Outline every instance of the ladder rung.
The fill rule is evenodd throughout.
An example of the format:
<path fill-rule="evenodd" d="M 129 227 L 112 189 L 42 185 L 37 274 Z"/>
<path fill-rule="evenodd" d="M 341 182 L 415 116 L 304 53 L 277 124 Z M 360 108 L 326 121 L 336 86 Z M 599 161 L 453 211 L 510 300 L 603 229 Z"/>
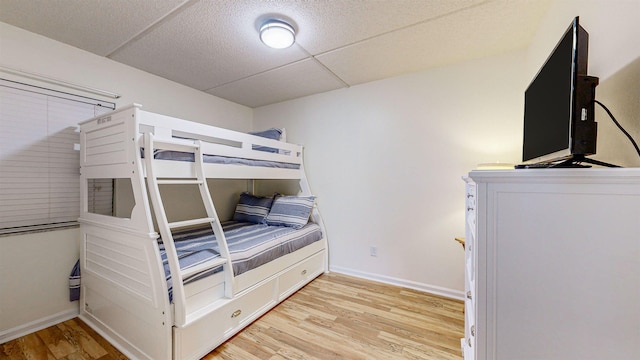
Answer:
<path fill-rule="evenodd" d="M 183 279 L 187 277 L 205 270 L 209 269 L 213 269 L 227 263 L 227 259 L 218 257 L 218 258 L 213 259 L 198 265 L 185 269 L 181 269 L 181 274 Z"/>
<path fill-rule="evenodd" d="M 189 179 L 185 180 L 157 180 L 158 185 L 159 184 L 180 185 L 200 185 L 204 183 L 204 181 L 200 180 L 196 180 Z"/>
<path fill-rule="evenodd" d="M 217 221 L 216 218 L 207 217 L 207 218 L 194 219 L 190 220 L 181 221 L 168 223 L 169 228 L 173 229 L 174 228 L 186 227 L 189 226 L 203 224 L 209 223 Z"/>

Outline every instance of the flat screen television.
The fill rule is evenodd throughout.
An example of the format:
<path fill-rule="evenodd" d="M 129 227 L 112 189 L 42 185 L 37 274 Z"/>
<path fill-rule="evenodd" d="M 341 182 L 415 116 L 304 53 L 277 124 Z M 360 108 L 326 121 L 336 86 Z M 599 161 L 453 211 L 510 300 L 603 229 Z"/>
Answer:
<path fill-rule="evenodd" d="M 528 87 L 525 92 L 523 158 L 524 164 L 552 164 L 556 166 L 563 164 L 568 166 L 582 162 L 593 162 L 585 157 L 596 153 L 596 145 L 597 125 L 594 119 L 595 88 L 599 78 L 587 76 L 588 45 L 589 35 L 579 24 L 578 16 L 573 21 Z"/>

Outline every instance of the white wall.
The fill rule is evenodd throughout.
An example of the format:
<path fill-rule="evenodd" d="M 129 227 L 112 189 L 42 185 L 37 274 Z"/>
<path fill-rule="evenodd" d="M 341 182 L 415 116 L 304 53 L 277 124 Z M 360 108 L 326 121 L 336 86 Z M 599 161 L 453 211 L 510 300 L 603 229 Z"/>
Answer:
<path fill-rule="evenodd" d="M 77 316 L 78 309 L 77 302 L 69 303 L 68 276 L 79 255 L 79 232 L 75 229 L 63 230 L 7 237 L 0 237 L 0 343 L 18 335 L 30 332 L 42 323 L 55 323 L 63 319 Z"/>
<path fill-rule="evenodd" d="M 305 145 L 305 158 L 312 189 L 319 196 L 318 203 L 326 223 L 330 245 L 330 266 L 334 270 L 461 297 L 463 286 L 463 250 L 453 238 L 464 235 L 464 185 L 461 177 L 481 162 L 517 162 L 520 152 L 523 102 L 522 97 L 524 52 L 420 72 L 255 109 L 254 127 L 286 126 L 288 139 Z M 369 246 L 378 246 L 378 257 L 370 257 Z"/>
<path fill-rule="evenodd" d="M 116 101 L 118 107 L 135 102 L 143 105 L 143 109 L 242 131 L 250 130 L 252 125 L 252 109 L 201 92 L 43 37 L 0 22 L 0 66 L 27 71 L 74 83 L 115 92 L 123 96 Z M 0 237 L 0 343 L 43 326 L 77 314 L 77 303 L 68 302 L 68 275 L 79 253 L 78 242 L 79 233 L 77 229 Z M 0 77 L 60 89 L 55 86 L 0 71 Z"/>
<path fill-rule="evenodd" d="M 463 234 L 464 225 L 461 175 L 483 162 L 519 162 L 521 158 L 523 92 L 576 14 L 581 16 L 581 23 L 590 33 L 590 74 L 601 78 L 597 98 L 608 103 L 626 120 L 627 130 L 640 139 L 639 65 L 640 47 L 634 45 L 640 33 L 640 3 L 636 0 L 559 0 L 554 2 L 529 48 L 524 52 L 435 69 L 254 109 L 254 127 L 285 126 L 290 139 L 306 145 L 306 160 L 312 188 L 319 196 L 319 202 L 329 233 L 331 267 L 335 270 L 457 296 L 463 288 L 462 253 L 452 239 Z M 628 166 L 639 166 L 640 162 L 633 149 L 612 125 L 603 111 L 597 110 L 596 117 L 600 125 L 598 159 Z M 369 256 L 369 245 L 378 246 L 378 257 Z"/>
<path fill-rule="evenodd" d="M 618 121 L 640 146 L 640 55 L 636 60 L 619 71 L 601 82 L 596 91 L 596 98 L 608 107 Z M 597 107 L 596 112 L 596 118 L 598 122 L 598 139 L 596 159 L 627 167 L 640 167 L 640 155 L 631 143 L 615 125 L 601 108 Z"/>

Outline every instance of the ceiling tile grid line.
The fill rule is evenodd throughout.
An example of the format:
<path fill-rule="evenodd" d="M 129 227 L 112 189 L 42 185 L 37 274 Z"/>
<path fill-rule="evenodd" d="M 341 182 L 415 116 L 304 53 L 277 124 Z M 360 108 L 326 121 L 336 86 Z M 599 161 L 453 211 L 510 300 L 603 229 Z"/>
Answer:
<path fill-rule="evenodd" d="M 105 57 L 111 58 L 123 49 L 132 44 L 139 39 L 145 36 L 163 24 L 170 19 L 176 16 L 186 9 L 193 5 L 200 0 L 187 0 L 175 7 L 142 30 L 116 47 L 108 53 Z"/>
<path fill-rule="evenodd" d="M 308 60 L 312 57 L 307 55 L 307 57 L 297 60 L 278 66 L 271 68 L 255 73 L 216 85 L 210 88 L 201 91 L 208 92 L 218 88 L 226 86 L 235 82 L 242 81 L 253 78 L 262 76 L 262 75 L 289 67 Z"/>
<path fill-rule="evenodd" d="M 370 41 L 371 40 L 391 34 L 411 29 L 427 23 L 435 21 L 458 14 L 458 13 L 472 10 L 477 7 L 485 5 L 496 0 L 479 0 L 481 1 L 465 7 L 459 8 L 431 17 L 409 24 L 391 29 L 384 32 L 377 33 L 377 34 L 330 49 L 315 53 L 310 56 L 321 56 L 336 51 Z"/>
<path fill-rule="evenodd" d="M 286 68 L 272 71 L 254 77 L 231 83 L 225 86 L 214 89 L 207 92 L 213 95 L 222 97 L 222 94 L 231 101 L 237 102 L 241 100 L 248 106 L 252 108 L 325 92 L 344 88 L 344 86 L 333 77 L 328 75 L 324 69 L 311 59 L 307 59 L 290 65 Z"/>
<path fill-rule="evenodd" d="M 319 65 L 328 73 L 344 85 L 344 87 L 348 88 L 352 86 L 339 76 L 326 65 L 317 58 L 314 55 L 310 58 L 317 63 Z"/>
<path fill-rule="evenodd" d="M 273 68 L 254 74 L 250 75 L 221 84 L 215 86 L 210 88 L 202 91 L 210 92 L 216 89 L 238 82 L 244 81 L 252 78 L 259 77 L 267 73 L 278 71 L 287 67 L 292 66 L 305 61 L 310 60 L 314 61 L 318 65 L 329 75 L 333 77 L 342 84 L 344 88 L 349 88 L 351 85 L 341 78 L 336 74 L 328 67 L 317 58 L 311 54 L 299 44 L 295 44 L 294 46 L 298 46 L 303 52 L 307 54 L 307 57 L 302 59 Z"/>

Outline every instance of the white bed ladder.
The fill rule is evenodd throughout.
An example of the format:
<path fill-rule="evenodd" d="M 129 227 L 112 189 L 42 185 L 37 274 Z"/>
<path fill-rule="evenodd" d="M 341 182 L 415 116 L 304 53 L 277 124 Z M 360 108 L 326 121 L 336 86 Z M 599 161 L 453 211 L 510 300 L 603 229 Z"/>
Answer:
<path fill-rule="evenodd" d="M 197 314 L 188 313 L 184 288 L 183 279 L 199 272 L 223 266 L 225 285 L 225 296 L 231 299 L 233 288 L 233 270 L 226 240 L 209 191 L 203 169 L 203 157 L 199 140 L 183 140 L 179 139 L 163 140 L 154 140 L 153 133 L 145 133 L 144 141 L 147 182 L 157 223 L 166 253 L 172 276 L 175 325 L 184 326 L 197 319 Z M 181 228 L 209 223 L 214 233 L 219 247 L 220 257 L 186 269 L 180 269 L 177 253 L 173 237 L 172 229 Z M 168 222 L 159 187 L 161 185 L 198 185 L 207 217 L 175 222 Z M 153 152 L 160 149 L 185 152 L 194 154 L 194 161 L 195 177 L 190 179 L 159 179 L 156 174 Z"/>

